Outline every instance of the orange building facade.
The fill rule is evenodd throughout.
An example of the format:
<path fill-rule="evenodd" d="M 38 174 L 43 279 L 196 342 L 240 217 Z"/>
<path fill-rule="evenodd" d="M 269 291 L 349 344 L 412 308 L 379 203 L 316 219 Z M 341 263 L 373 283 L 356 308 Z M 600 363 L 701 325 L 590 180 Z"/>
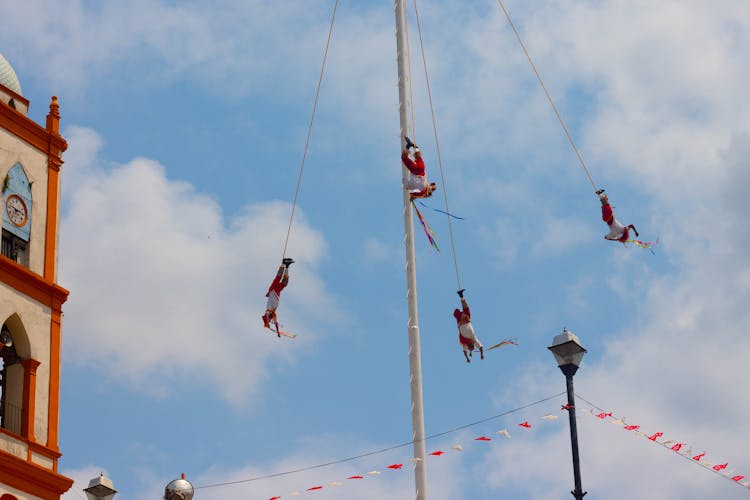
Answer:
<path fill-rule="evenodd" d="M 60 172 L 67 143 L 59 134 L 59 105 L 56 97 L 52 97 L 45 125 L 38 124 L 28 117 L 29 101 L 23 96 L 15 72 L 0 53 L 0 186 L 2 190 L 2 251 L 0 257 L 0 407 L 0 500 L 58 499 L 72 486 L 72 480 L 58 473 L 59 447 L 59 414 L 61 331 L 62 307 L 69 292 L 57 284 L 58 231 L 60 214 Z"/>

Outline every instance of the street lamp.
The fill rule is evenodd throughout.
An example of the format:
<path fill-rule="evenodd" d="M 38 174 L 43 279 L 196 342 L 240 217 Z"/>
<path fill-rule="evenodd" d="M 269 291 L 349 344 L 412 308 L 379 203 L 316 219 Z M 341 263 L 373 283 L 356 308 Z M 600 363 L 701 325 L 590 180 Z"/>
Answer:
<path fill-rule="evenodd" d="M 580 345 L 578 337 L 563 327 L 563 332 L 554 337 L 552 346 L 547 347 L 554 355 L 560 369 L 566 377 L 568 403 L 566 407 L 569 414 L 570 430 L 575 487 L 571 494 L 578 500 L 582 500 L 587 492 L 582 491 L 581 483 L 575 407 L 574 398 L 573 377 L 577 371 L 584 354 L 588 351 Z"/>
<path fill-rule="evenodd" d="M 180 479 L 176 479 L 170 482 L 165 488 L 164 500 L 192 500 L 194 493 L 194 487 L 189 481 L 185 479 L 185 474 L 183 473 Z"/>
<path fill-rule="evenodd" d="M 101 473 L 99 477 L 90 480 L 88 487 L 83 490 L 86 494 L 88 500 L 111 500 L 117 492 L 114 488 L 112 481 Z"/>

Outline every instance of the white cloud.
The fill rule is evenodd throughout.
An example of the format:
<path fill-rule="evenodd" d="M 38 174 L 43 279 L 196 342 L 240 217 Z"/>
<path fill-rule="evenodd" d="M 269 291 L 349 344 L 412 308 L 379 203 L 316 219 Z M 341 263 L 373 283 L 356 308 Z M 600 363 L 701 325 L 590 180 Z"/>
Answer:
<path fill-rule="evenodd" d="M 268 376 L 267 357 L 291 361 L 292 357 L 277 338 L 263 331 L 260 317 L 265 306 L 265 288 L 276 272 L 285 232 L 291 207 L 283 202 L 250 205 L 226 221 L 216 200 L 199 193 L 190 184 L 168 179 L 161 164 L 141 158 L 107 170 L 98 167 L 98 158 L 89 156 L 102 141 L 88 129 L 72 129 L 67 135 L 72 148 L 66 167 L 61 238 L 61 283 L 72 291 L 66 307 L 66 356 L 77 363 L 106 365 L 109 373 L 148 390 L 163 391 L 169 386 L 165 379 L 182 378 L 196 382 L 208 378 L 224 396 L 236 403 L 246 401 Z M 284 292 L 278 315 L 291 331 L 299 324 L 299 315 L 306 315 L 306 339 L 315 339 L 315 319 L 325 321 L 319 311 L 332 309 L 332 300 L 312 268 L 327 254 L 323 238 L 306 224 L 303 214 L 298 212 L 287 253 L 300 261 L 292 266 L 290 287 Z"/>
<path fill-rule="evenodd" d="M 743 20 L 750 23 L 750 11 L 745 2 L 722 2 L 719 10 L 695 2 L 630 3 L 607 1 L 562 8 L 552 3 L 534 13 L 517 13 L 516 18 L 530 20 L 523 30 L 549 83 L 554 81 L 558 96 L 580 82 L 597 82 L 596 109 L 584 127 L 584 149 L 596 174 L 637 186 L 652 196 L 652 232 L 660 231 L 663 243 L 657 252 L 673 269 L 658 275 L 633 250 L 612 257 L 606 283 L 623 300 L 606 306 L 611 321 L 591 333 L 577 331 L 583 342 L 604 342 L 604 355 L 587 361 L 576 378 L 577 391 L 649 430 L 665 432 L 665 438 L 684 441 L 746 475 L 750 469 L 742 439 L 750 430 L 746 415 L 750 414 L 750 404 L 741 397 L 750 345 L 744 326 L 750 321 L 747 305 L 750 300 L 750 239 L 745 225 L 748 145 L 748 105 L 743 96 L 748 64 L 735 56 L 750 49 L 750 33 L 737 26 Z M 669 499 L 698 498 L 745 498 L 743 489 L 642 440 L 614 428 L 601 427 L 580 420 L 584 490 L 615 499 L 642 497 Z M 517 487 L 534 499 L 557 497 L 572 485 L 567 428 L 531 447 L 512 444 L 511 453 L 498 454 L 486 467 L 495 487 Z M 515 399 L 544 383 L 536 366 L 528 368 L 523 389 L 513 390 Z M 592 303 L 597 289 L 584 282 L 575 302 L 588 295 Z M 544 472 L 520 470 L 511 464 L 537 464 Z M 518 249 L 500 247 L 509 260 L 517 256 Z M 639 230 L 648 233 L 648 225 L 638 222 Z M 529 238 L 521 231 L 521 242 Z"/>

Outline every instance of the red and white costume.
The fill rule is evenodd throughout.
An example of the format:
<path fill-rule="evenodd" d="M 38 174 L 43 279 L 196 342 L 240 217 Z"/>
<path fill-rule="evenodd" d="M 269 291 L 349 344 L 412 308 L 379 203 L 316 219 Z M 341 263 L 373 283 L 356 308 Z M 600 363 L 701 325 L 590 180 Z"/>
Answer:
<path fill-rule="evenodd" d="M 468 304 L 465 299 L 462 299 L 462 311 L 455 309 L 453 314 L 457 322 L 459 333 L 459 341 L 465 353 L 470 352 L 475 348 L 478 349 L 482 348 L 483 346 L 476 336 L 472 325 L 470 321 L 470 310 Z"/>
<path fill-rule="evenodd" d="M 285 268 L 283 265 L 277 273 L 268 290 L 266 297 L 268 297 L 267 306 L 267 311 L 275 312 L 279 304 L 280 294 L 283 289 L 287 286 L 289 278 L 288 274 L 285 273 Z"/>
<path fill-rule="evenodd" d="M 409 157 L 408 153 L 405 149 L 402 153 L 401 158 L 402 162 L 409 172 L 409 177 L 404 180 L 404 187 L 417 197 L 425 196 L 429 190 L 426 174 L 425 164 L 420 154 L 415 154 L 415 159 L 413 160 Z"/>
<path fill-rule="evenodd" d="M 628 241 L 629 237 L 629 228 L 621 224 L 614 216 L 612 208 L 606 197 L 600 198 L 602 203 L 602 220 L 609 225 L 610 231 L 604 238 L 608 240 L 624 242 Z"/>

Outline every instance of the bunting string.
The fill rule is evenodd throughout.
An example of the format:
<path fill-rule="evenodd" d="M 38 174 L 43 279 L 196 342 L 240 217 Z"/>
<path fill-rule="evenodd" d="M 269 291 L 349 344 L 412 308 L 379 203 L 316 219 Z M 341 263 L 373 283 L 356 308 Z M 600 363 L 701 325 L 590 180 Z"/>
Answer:
<path fill-rule="evenodd" d="M 627 423 L 624 417 L 618 418 L 610 411 L 606 411 L 583 398 L 579 395 L 575 396 L 593 408 L 579 411 L 579 413 L 591 416 L 598 419 L 621 427 L 626 431 L 630 432 L 675 453 L 690 462 L 733 482 L 746 489 L 750 490 L 750 476 L 739 473 L 733 469 L 729 469 L 729 462 L 723 461 L 714 462 L 703 459 L 708 452 L 695 453 L 687 443 L 681 440 L 669 439 L 661 440 L 665 435 L 663 431 L 645 432 L 640 425 Z"/>
<path fill-rule="evenodd" d="M 197 486 L 193 489 L 205 489 L 233 485 L 252 482 L 273 478 L 285 476 L 358 460 L 364 458 L 381 454 L 401 448 L 414 446 L 415 441 L 411 440 L 403 443 L 349 457 L 337 460 L 296 469 L 283 472 L 265 475 L 244 479 Z M 494 420 L 504 417 L 541 404 L 565 394 L 561 392 L 510 410 L 476 421 L 457 427 L 424 437 L 424 441 L 428 441 L 479 425 Z"/>
<path fill-rule="evenodd" d="M 707 451 L 696 453 L 686 442 L 661 438 L 668 437 L 661 431 L 647 432 L 639 425 L 626 422 L 625 418 L 619 418 L 611 411 L 607 411 L 576 394 L 577 399 L 587 404 L 590 408 L 580 409 L 570 404 L 563 404 L 559 408 L 525 420 L 512 422 L 507 426 L 490 432 L 478 433 L 442 447 L 436 448 L 426 454 L 428 461 L 436 460 L 466 452 L 486 450 L 487 446 L 497 445 L 516 436 L 522 436 L 553 423 L 559 422 L 560 411 L 574 411 L 578 414 L 588 416 L 604 423 L 610 423 L 647 441 L 659 445 L 683 458 L 744 488 L 750 490 L 750 477 L 731 468 L 728 461 L 717 461 L 706 459 Z M 280 500 L 369 480 L 407 470 L 423 459 L 416 457 L 404 457 L 402 460 L 328 481 L 321 481 L 281 494 L 269 497 L 262 497 L 262 500 Z M 408 446 L 412 446 L 414 441 L 407 442 L 343 459 L 284 472 L 241 480 L 198 486 L 194 489 L 201 489 L 239 484 L 288 475 L 374 456 Z M 431 440 L 477 426 L 539 405 L 566 394 L 559 393 L 532 403 L 474 422 L 426 437 L 425 441 Z"/>

